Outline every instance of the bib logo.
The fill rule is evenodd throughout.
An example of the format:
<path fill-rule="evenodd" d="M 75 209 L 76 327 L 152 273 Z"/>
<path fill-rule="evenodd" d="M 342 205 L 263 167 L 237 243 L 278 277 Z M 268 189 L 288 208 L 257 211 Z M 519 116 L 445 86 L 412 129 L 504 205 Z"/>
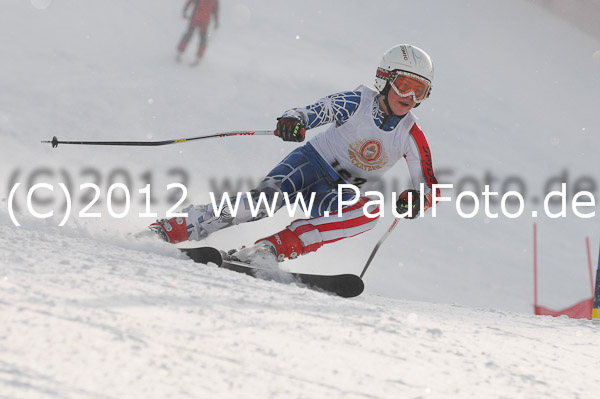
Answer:
<path fill-rule="evenodd" d="M 354 143 L 349 146 L 349 156 L 352 163 L 357 167 L 366 171 L 373 171 L 382 168 L 387 162 L 387 156 L 380 142 L 374 139 L 364 139 Z"/>

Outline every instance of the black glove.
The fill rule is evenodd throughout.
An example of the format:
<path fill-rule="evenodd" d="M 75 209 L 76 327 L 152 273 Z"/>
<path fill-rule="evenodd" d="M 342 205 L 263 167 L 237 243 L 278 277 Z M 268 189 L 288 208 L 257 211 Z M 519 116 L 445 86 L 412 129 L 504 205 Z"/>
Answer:
<path fill-rule="evenodd" d="M 305 128 L 303 123 L 298 117 L 279 117 L 276 130 L 276 135 L 281 138 L 285 141 L 300 142 L 304 141 L 305 137 Z"/>
<path fill-rule="evenodd" d="M 412 199 L 411 203 L 412 209 L 412 217 L 409 213 L 405 218 L 409 219 L 413 219 L 418 217 L 420 211 L 421 205 L 420 195 L 419 191 L 412 189 L 414 190 L 405 190 L 400 194 L 396 203 L 397 211 L 399 214 L 403 214 L 409 212 L 409 202 L 408 193 L 412 193 Z"/>

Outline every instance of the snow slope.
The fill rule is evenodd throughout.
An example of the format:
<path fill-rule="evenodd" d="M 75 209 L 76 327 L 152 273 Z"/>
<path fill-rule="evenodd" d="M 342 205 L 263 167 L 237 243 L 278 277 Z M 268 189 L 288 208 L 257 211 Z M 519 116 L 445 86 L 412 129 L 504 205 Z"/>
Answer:
<path fill-rule="evenodd" d="M 542 213 L 543 195 L 566 179 L 570 196 L 583 189 L 600 196 L 597 152 L 600 145 L 600 66 L 597 61 L 600 42 L 528 1 L 474 2 L 433 0 L 415 3 L 326 1 L 222 1 L 221 27 L 211 35 L 206 57 L 198 68 L 190 68 L 191 49 L 182 65 L 174 63 L 174 48 L 185 27 L 179 3 L 150 0 L 88 2 L 39 0 L 2 2 L 0 44 L 2 48 L 0 106 L 0 398 L 247 397 L 596 397 L 599 331 L 587 321 L 532 316 L 532 224 L 538 223 L 541 304 L 560 309 L 590 296 L 585 237 L 590 237 L 594 266 L 598 259 L 600 213 L 590 219 L 577 218 L 570 209 L 566 218 L 530 217 L 532 209 Z M 153 148 L 49 146 L 38 143 L 55 135 L 64 140 L 155 140 L 193 136 L 228 130 L 273 128 L 275 118 L 287 108 L 310 103 L 323 95 L 372 83 L 375 66 L 384 50 L 402 41 L 424 47 L 435 59 L 436 79 L 433 95 L 416 112 L 431 145 L 438 180 L 481 193 L 485 181 L 496 191 L 520 190 L 528 200 L 524 216 L 516 219 L 487 217 L 483 212 L 471 220 L 456 215 L 455 201 L 441 205 L 437 216 L 402 222 L 382 247 L 365 277 L 366 294 L 348 301 L 296 287 L 258 281 L 214 268 L 199 268 L 166 244 L 130 237 L 154 219 L 137 216 L 145 207 L 138 190 L 152 183 L 152 211 L 162 215 L 179 197 L 165 185 L 177 181 L 189 187 L 186 204 L 208 202 L 208 192 L 224 188 L 249 189 L 295 145 L 267 137 L 231 138 Z M 288 265 L 296 270 L 359 273 L 371 249 L 392 222 L 390 213 L 369 234 L 324 248 Z M 213 235 L 206 244 L 226 248 L 243 245 L 283 228 L 290 219 L 284 214 Z M 60 228 L 64 202 L 59 189 L 42 191 L 33 199 L 37 212 L 55 211 L 55 217 L 39 221 L 26 214 L 26 188 L 37 182 L 68 185 L 73 195 L 75 214 Z M 115 181 L 128 184 L 133 204 L 126 218 L 113 218 L 107 212 L 106 190 Z M 79 218 L 76 213 L 92 199 L 78 185 L 91 182 L 99 183 L 103 195 L 91 211 L 103 213 L 101 218 Z M 409 176 L 402 165 L 377 188 L 386 194 L 406 188 Z M 9 193 L 16 183 L 22 183 L 13 200 L 21 227 L 15 227 L 8 214 Z"/>
<path fill-rule="evenodd" d="M 175 249 L 149 241 L 128 245 L 114 237 L 92 237 L 78 230 L 59 234 L 50 227 L 36 229 L 1 227 L 2 261 L 5 266 L 0 279 L 3 294 L 0 363 L 0 398 L 254 398 L 277 397 L 312 398 L 319 397 L 352 398 L 430 397 L 591 398 L 598 381 L 591 372 L 596 368 L 600 354 L 598 329 L 587 321 L 532 316 L 503 311 L 386 298 L 369 295 L 352 300 L 333 297 L 298 287 L 257 280 L 213 267 L 200 268 L 191 261 L 183 261 Z M 22 242 L 34 242 L 25 253 Z"/>

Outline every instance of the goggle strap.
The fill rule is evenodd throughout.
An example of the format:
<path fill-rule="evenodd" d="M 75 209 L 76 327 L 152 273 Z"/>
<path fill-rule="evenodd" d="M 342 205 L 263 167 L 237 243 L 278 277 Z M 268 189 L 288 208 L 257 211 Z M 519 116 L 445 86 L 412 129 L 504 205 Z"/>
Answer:
<path fill-rule="evenodd" d="M 381 68 L 378 68 L 376 74 L 376 76 L 388 81 L 391 81 L 394 76 L 393 72 L 391 72 Z"/>
<path fill-rule="evenodd" d="M 417 80 L 421 80 L 425 82 L 430 88 L 431 82 L 427 79 L 419 75 L 414 74 L 406 71 L 398 70 L 391 71 L 383 69 L 379 67 L 376 72 L 376 76 L 388 81 L 391 83 L 396 79 L 398 75 L 408 76 Z"/>

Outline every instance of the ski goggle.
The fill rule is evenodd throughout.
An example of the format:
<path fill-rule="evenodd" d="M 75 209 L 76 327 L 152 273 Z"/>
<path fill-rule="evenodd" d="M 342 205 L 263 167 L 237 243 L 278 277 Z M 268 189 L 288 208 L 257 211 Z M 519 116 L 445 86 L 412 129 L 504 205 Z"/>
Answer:
<path fill-rule="evenodd" d="M 388 81 L 397 95 L 401 97 L 407 97 L 412 96 L 415 102 L 418 103 L 426 99 L 430 89 L 430 82 L 427 80 L 417 75 L 403 71 L 394 71 L 390 72 L 382 69 L 378 69 L 377 76 Z"/>

